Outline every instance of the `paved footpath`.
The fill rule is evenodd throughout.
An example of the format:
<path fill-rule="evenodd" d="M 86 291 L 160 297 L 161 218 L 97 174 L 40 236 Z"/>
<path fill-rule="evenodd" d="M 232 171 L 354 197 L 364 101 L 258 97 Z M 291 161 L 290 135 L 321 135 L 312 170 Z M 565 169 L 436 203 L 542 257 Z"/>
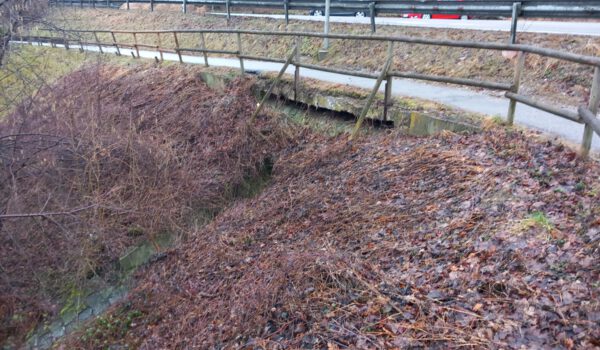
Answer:
<path fill-rule="evenodd" d="M 496 97 L 464 88 L 454 86 L 436 85 L 408 79 L 396 78 L 393 83 L 393 95 L 413 97 L 432 101 L 471 112 L 494 116 L 506 117 L 509 100 L 503 97 Z M 582 138 L 584 126 L 543 111 L 521 104 L 517 104 L 515 123 L 543 131 L 560 137 L 575 145 L 579 145 Z M 372 89 L 375 80 L 364 78 L 352 77 L 303 68 L 300 76 L 328 82 L 337 83 L 368 89 Z M 243 60 L 246 71 L 279 71 L 283 64 L 247 60 Z M 217 66 L 239 68 L 239 59 L 209 57 L 208 61 L 210 66 Z M 199 64 L 204 64 L 203 57 L 182 55 L 184 63 Z M 152 59 L 159 56 L 159 52 L 139 50 L 140 57 Z M 595 152 L 600 151 L 600 137 L 594 133 L 592 148 Z M 163 59 L 170 61 L 179 61 L 177 54 L 163 53 Z M 119 49 L 124 56 L 131 56 L 133 50 L 125 49 Z M 98 52 L 98 46 L 84 46 L 84 50 Z M 103 47 L 104 53 L 115 53 L 115 47 Z M 293 75 L 295 67 L 290 66 L 285 73 Z"/>

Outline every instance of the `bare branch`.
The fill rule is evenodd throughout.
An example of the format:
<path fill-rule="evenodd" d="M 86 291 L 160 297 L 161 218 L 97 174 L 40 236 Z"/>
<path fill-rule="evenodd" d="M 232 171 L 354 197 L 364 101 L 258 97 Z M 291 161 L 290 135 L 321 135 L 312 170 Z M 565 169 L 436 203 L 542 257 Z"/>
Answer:
<path fill-rule="evenodd" d="M 73 209 L 73 210 L 57 212 L 51 212 L 29 213 L 5 214 L 0 214 L 0 219 L 16 219 L 23 218 L 40 217 L 63 216 L 70 215 L 97 207 L 97 205 L 89 205 L 89 206 Z"/>

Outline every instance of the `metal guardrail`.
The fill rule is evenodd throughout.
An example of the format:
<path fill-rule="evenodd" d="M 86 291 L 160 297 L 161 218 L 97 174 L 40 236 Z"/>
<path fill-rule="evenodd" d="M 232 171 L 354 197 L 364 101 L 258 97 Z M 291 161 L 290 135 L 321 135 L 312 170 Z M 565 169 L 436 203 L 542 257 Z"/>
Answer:
<path fill-rule="evenodd" d="M 534 18 L 600 18 L 600 0 L 511 0 L 507 1 L 489 0 L 414 0 L 410 1 L 402 0 L 330 0 L 329 10 L 357 13 L 370 16 L 371 31 L 376 33 L 376 22 L 375 17 L 380 14 L 393 14 L 398 15 L 414 13 L 429 14 L 454 14 L 468 17 L 478 16 L 508 17 L 512 18 L 510 42 L 515 44 L 517 33 L 517 22 L 519 17 Z M 279 8 L 284 11 L 286 24 L 289 24 L 289 10 L 321 10 L 321 13 L 327 13 L 324 0 L 49 0 L 49 4 L 57 4 L 84 7 L 120 7 L 125 4 L 128 11 L 131 4 L 149 4 L 152 12 L 156 4 L 166 4 L 177 5 L 181 4 L 182 12 L 186 14 L 188 5 L 225 7 L 228 21 L 233 7 L 244 8 L 258 8 L 275 9 Z M 328 25 L 328 16 L 326 22 L 326 33 Z M 325 43 L 324 47 L 329 46 Z"/>
<path fill-rule="evenodd" d="M 422 13 L 431 14 L 453 14 L 479 16 L 512 16 L 514 4 L 520 4 L 519 17 L 552 17 L 556 18 L 579 17 L 595 17 L 600 18 L 600 0 L 575 0 L 571 1 L 557 0 L 522 0 L 518 1 L 476 0 L 445 0 L 441 1 L 431 0 L 415 0 L 411 1 L 393 0 L 331 0 L 330 9 L 335 10 L 367 11 L 373 10 L 378 14 Z M 159 4 L 180 4 L 184 7 L 188 5 L 209 5 L 226 7 L 230 9 L 234 7 L 253 8 L 280 8 L 285 11 L 324 8 L 326 3 L 322 0 L 50 0 L 50 3 L 59 4 L 95 6 L 118 5 L 134 3 Z"/>
<path fill-rule="evenodd" d="M 488 89 L 503 91 L 510 102 L 507 118 L 508 124 L 512 125 L 514 121 L 516 103 L 522 103 L 572 121 L 586 125 L 581 145 L 581 153 L 586 156 L 590 153 L 593 131 L 600 135 L 600 122 L 597 117 L 600 101 L 600 57 L 582 55 L 528 45 L 430 39 L 401 36 L 330 34 L 307 32 L 297 32 L 219 29 L 163 30 L 124 31 L 120 30 L 68 30 L 42 29 L 48 36 L 32 36 L 22 39 L 28 42 L 46 42 L 55 46 L 60 43 L 67 49 L 78 46 L 82 52 L 85 45 L 97 46 L 100 52 L 109 47 L 115 48 L 117 55 L 121 54 L 120 48 L 130 49 L 132 56 L 140 58 L 140 48 L 148 48 L 158 51 L 162 61 L 164 52 L 177 54 L 180 62 L 183 63 L 182 53 L 202 53 L 205 63 L 208 67 L 207 53 L 225 54 L 237 57 L 240 61 L 241 74 L 244 74 L 244 60 L 250 60 L 285 63 L 284 68 L 289 65 L 295 66 L 294 83 L 294 91 L 297 96 L 300 82 L 300 69 L 305 68 L 351 76 L 371 78 L 378 80 L 358 119 L 354 135 L 365 117 L 378 90 L 381 83 L 385 80 L 384 106 L 383 121 L 387 121 L 387 109 L 391 102 L 393 77 L 399 77 L 478 87 Z M 397 42 L 413 44 L 493 50 L 505 50 L 518 52 L 518 58 L 515 63 L 513 81 L 509 84 L 498 82 L 423 74 L 419 73 L 394 71 L 392 46 Z M 591 93 L 587 106 L 580 106 L 577 112 L 570 111 L 519 93 L 519 88 L 526 54 L 532 54 L 594 67 L 594 74 L 591 80 Z M 379 73 L 367 73 L 303 63 L 299 51 L 301 39 L 306 37 L 379 42 L 388 42 L 387 60 Z M 295 43 L 287 60 L 277 57 L 264 57 L 245 54 L 242 45 L 241 35 L 260 36 L 272 36 L 293 38 Z M 237 44 L 237 50 L 216 50 L 207 48 L 205 38 L 207 34 L 235 35 Z M 181 47 L 178 35 L 191 35 L 198 35 L 194 42 L 199 43 L 199 47 Z M 173 37 L 174 47 L 166 47 L 161 44 L 166 36 Z M 115 35 L 131 35 L 132 42 L 118 42 Z M 151 43 L 145 43 L 138 40 L 143 34 L 144 38 L 156 35 L 156 40 Z M 279 72 L 278 79 L 285 73 L 284 69 Z M 110 41 L 99 40 L 102 35 Z M 92 41 L 83 40 L 87 36 Z"/>

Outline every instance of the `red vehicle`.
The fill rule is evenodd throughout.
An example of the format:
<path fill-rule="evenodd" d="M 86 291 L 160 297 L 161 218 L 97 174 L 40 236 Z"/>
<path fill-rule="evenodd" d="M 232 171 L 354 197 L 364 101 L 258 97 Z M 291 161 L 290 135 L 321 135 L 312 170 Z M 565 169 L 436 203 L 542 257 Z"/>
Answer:
<path fill-rule="evenodd" d="M 402 14 L 403 19 L 404 18 L 409 18 L 430 19 L 458 19 L 465 20 L 469 19 L 469 16 L 465 15 L 447 14 L 431 14 L 413 13 L 409 13 L 407 14 Z"/>
<path fill-rule="evenodd" d="M 404 18 L 409 18 L 430 19 L 455 19 L 468 20 L 469 16 L 465 15 L 451 14 L 433 14 L 413 13 L 402 14 L 403 19 Z M 442 0 L 437 0 L 440 1 L 444 1 Z M 461 1 L 463 0 L 458 0 Z"/>

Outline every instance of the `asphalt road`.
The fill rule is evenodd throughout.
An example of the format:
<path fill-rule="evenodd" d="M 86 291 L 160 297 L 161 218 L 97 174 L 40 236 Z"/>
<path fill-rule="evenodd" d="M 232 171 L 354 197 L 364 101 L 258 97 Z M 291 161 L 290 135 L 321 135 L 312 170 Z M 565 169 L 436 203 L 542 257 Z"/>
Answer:
<path fill-rule="evenodd" d="M 496 97 L 456 86 L 436 85 L 408 79 L 396 78 L 393 83 L 393 95 L 413 97 L 433 101 L 467 111 L 492 116 L 506 117 L 509 100 L 502 97 Z M 584 126 L 543 111 L 521 104 L 517 104 L 515 122 L 547 133 L 558 137 L 574 145 L 579 145 L 583 134 Z M 353 77 L 303 68 L 301 68 L 301 77 L 342 84 L 368 89 L 372 89 L 375 80 L 364 78 Z M 279 71 L 283 64 L 248 60 L 244 60 L 245 70 L 250 71 Z M 239 60 L 235 58 L 226 58 L 208 57 L 209 65 L 235 68 L 239 68 Z M 184 63 L 199 64 L 204 64 L 203 57 L 182 55 Z M 160 56 L 158 52 L 140 50 L 139 54 L 143 58 L 153 59 Z M 591 144 L 594 152 L 600 151 L 600 137 L 595 133 Z M 179 61 L 177 54 L 163 53 L 164 60 L 171 61 Z M 121 54 L 130 58 L 134 50 L 120 48 Z M 115 53 L 116 49 L 110 45 L 103 48 L 104 53 Z M 99 52 L 98 46 L 84 46 L 85 51 Z M 293 75 L 295 67 L 291 66 L 287 69 L 286 74 Z M 17 42 L 11 42 L 11 44 L 28 44 Z M 60 44 L 56 47 L 65 47 Z"/>
<path fill-rule="evenodd" d="M 442 28 L 451 29 L 460 29 L 490 31 L 499 31 L 510 32 L 510 20 L 455 20 L 433 19 L 429 20 L 419 19 L 410 19 L 387 17 L 376 17 L 376 25 L 387 25 L 413 27 Z M 520 19 L 518 22 L 518 32 L 536 33 L 557 34 L 592 36 L 600 36 L 600 22 L 566 22 L 544 21 L 535 21 Z M 366 17 L 354 17 L 330 16 L 330 22 L 341 23 L 349 23 L 370 24 L 370 18 Z M 232 14 L 232 16 L 253 17 L 257 17 L 279 19 L 285 19 L 284 15 L 272 14 Z M 324 16 L 290 15 L 290 19 L 299 20 L 324 21 Z M 225 16 L 225 13 L 213 13 L 217 15 Z"/>

